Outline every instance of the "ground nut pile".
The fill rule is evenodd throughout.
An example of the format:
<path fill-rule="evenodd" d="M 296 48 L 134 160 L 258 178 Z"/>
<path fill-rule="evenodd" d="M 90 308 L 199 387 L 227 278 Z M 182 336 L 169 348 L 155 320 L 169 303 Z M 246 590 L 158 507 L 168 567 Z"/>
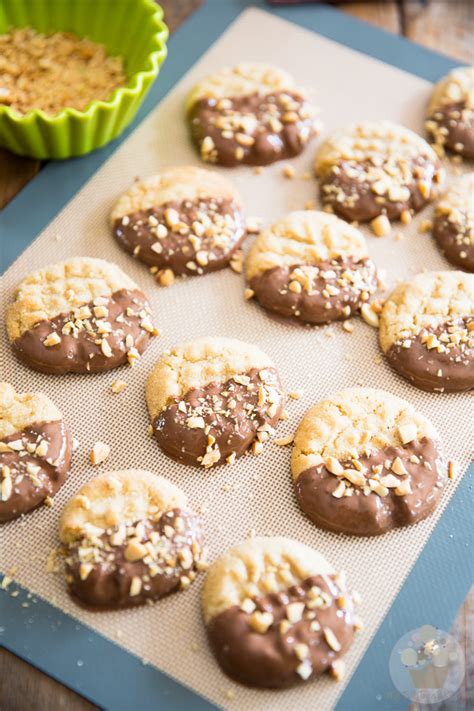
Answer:
<path fill-rule="evenodd" d="M 122 57 L 108 57 L 104 46 L 68 33 L 41 34 L 30 28 L 12 29 L 9 33 L 0 36 L 0 104 L 9 106 L 20 114 L 25 114 L 34 109 L 41 109 L 52 116 L 67 107 L 83 111 L 94 100 L 108 100 L 115 89 L 126 84 L 126 78 Z"/>

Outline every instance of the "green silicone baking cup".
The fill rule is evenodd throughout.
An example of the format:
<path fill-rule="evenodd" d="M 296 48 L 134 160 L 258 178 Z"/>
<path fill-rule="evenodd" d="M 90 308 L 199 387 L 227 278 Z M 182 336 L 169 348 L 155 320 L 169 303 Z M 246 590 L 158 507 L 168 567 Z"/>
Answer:
<path fill-rule="evenodd" d="M 31 27 L 44 34 L 59 31 L 70 32 L 105 45 L 109 54 L 123 58 L 128 79 L 127 86 L 115 90 L 108 101 L 92 101 L 85 112 L 67 108 L 52 116 L 36 109 L 22 116 L 5 105 L 0 105 L 0 145 L 18 154 L 43 159 L 51 158 L 62 159 L 85 154 L 106 144 L 118 136 L 132 120 L 158 73 L 161 65 L 167 54 L 166 43 L 168 31 L 163 21 L 163 9 L 152 0 L 0 0 L 0 35 L 12 28 Z"/>

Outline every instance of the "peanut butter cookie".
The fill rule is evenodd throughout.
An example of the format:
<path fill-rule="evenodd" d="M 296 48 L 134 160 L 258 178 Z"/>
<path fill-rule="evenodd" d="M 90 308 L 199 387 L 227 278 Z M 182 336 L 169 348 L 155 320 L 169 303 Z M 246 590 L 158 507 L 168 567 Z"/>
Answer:
<path fill-rule="evenodd" d="M 60 411 L 44 393 L 17 393 L 10 384 L 3 382 L 0 386 L 0 522 L 16 518 L 35 508 L 52 497 L 63 483 L 69 471 L 72 451 L 71 436 Z"/>
<path fill-rule="evenodd" d="M 468 391 L 474 387 L 474 322 L 473 305 L 474 281 L 472 276 L 462 272 L 441 271 L 418 274 L 412 281 L 401 284 L 394 290 L 385 303 L 381 314 L 379 335 L 381 347 L 390 365 L 401 375 L 423 390 L 438 392 Z"/>
<path fill-rule="evenodd" d="M 146 391 L 147 402 L 154 435 L 165 453 L 178 461 L 207 468 L 224 462 L 232 463 L 251 447 L 255 454 L 259 453 L 264 443 L 274 432 L 283 409 L 284 395 L 278 374 L 271 360 L 257 347 L 234 339 L 222 338 L 203 338 L 174 348 L 162 355 L 149 376 Z"/>
<path fill-rule="evenodd" d="M 308 681 L 326 672 L 335 674 L 341 663 L 340 658 L 351 644 L 357 623 L 352 596 L 346 588 L 343 574 L 335 572 L 323 556 L 310 547 L 292 539 L 275 537 L 251 539 L 229 550 L 212 565 L 206 578 L 203 593 L 203 614 L 210 646 L 222 670 L 236 681 L 249 686 L 269 688 L 284 688 Z"/>
<path fill-rule="evenodd" d="M 474 67 L 465 66 L 454 69 L 435 86 L 428 108 L 428 115 L 425 127 L 433 142 L 436 150 L 440 156 L 444 155 L 446 149 L 451 152 L 469 159 L 474 159 Z"/>
<path fill-rule="evenodd" d="M 439 438 L 433 426 L 406 401 L 384 391 L 368 388 L 355 388 L 342 391 L 314 405 L 305 415 L 296 433 L 292 458 L 292 474 L 297 501 L 304 512 L 317 526 L 331 531 L 363 536 L 379 535 L 398 527 L 413 524 L 428 516 L 438 504 L 446 478 Z"/>
<path fill-rule="evenodd" d="M 66 505 L 60 521 L 59 533 L 65 557 L 66 582 L 73 599 L 90 608 L 113 609 L 139 605 L 187 587 L 195 579 L 197 571 L 205 567 L 203 542 L 199 518 L 187 507 L 186 497 L 182 491 L 164 478 L 141 469 L 106 473 L 90 481 Z"/>
<path fill-rule="evenodd" d="M 303 91 L 297 88 L 292 76 L 278 68 L 260 63 L 241 63 L 235 67 L 223 69 L 199 82 L 190 93 L 186 107 L 192 138 L 203 160 L 209 162 L 231 167 L 241 164 L 256 165 L 266 165 L 279 160 L 293 157 L 300 154 L 310 139 L 320 131 L 320 125 L 316 118 L 316 112 L 308 102 Z"/>
<path fill-rule="evenodd" d="M 399 219 L 403 213 L 415 213 L 422 209 L 428 201 L 436 197 L 439 184 L 443 182 L 444 172 L 434 150 L 425 140 L 407 128 L 388 121 L 365 121 L 348 127 L 329 137 L 323 144 L 317 154 L 315 168 L 320 181 L 321 197 L 323 204 L 347 221 L 368 222 L 383 214 L 391 221 Z"/>
<path fill-rule="evenodd" d="M 457 179 L 440 201 L 436 207 L 433 229 L 433 235 L 446 259 L 453 264 L 469 272 L 474 272 L 474 172 Z"/>
<path fill-rule="evenodd" d="M 120 199 L 114 208 L 111 218 L 114 236 L 125 250 L 149 266 L 160 284 L 164 286 L 171 284 L 175 276 L 184 275 L 191 276 L 200 275 L 226 267 L 246 235 L 239 194 L 230 182 L 217 173 L 191 166 L 168 168 L 145 180 L 136 182 Z"/>
<path fill-rule="evenodd" d="M 349 318 L 368 300 L 377 287 L 375 266 L 369 257 L 365 239 L 359 231 L 335 216 L 322 212 L 308 210 L 292 212 L 259 235 L 251 247 L 246 262 L 246 274 L 248 286 L 262 306 L 270 311 L 308 323 L 321 324 Z"/>
<path fill-rule="evenodd" d="M 7 331 L 14 351 L 18 358 L 31 368 L 46 373 L 90 373 L 108 370 L 127 363 L 132 365 L 142 354 L 157 331 L 151 320 L 151 309 L 145 295 L 133 281 L 114 264 L 98 259 L 77 257 L 34 272 L 24 279 L 16 289 L 13 302 L 7 310 Z"/>

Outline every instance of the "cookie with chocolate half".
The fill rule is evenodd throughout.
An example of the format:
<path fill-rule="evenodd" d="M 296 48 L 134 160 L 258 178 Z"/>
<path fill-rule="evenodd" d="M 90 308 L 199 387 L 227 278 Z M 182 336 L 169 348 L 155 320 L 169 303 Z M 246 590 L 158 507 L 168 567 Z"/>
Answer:
<path fill-rule="evenodd" d="M 320 123 L 316 118 L 316 111 L 308 102 L 304 92 L 295 86 L 293 76 L 278 68 L 263 63 L 242 63 L 232 68 L 225 68 L 201 81 L 193 88 L 188 97 L 186 108 L 192 139 L 204 161 L 232 167 L 242 164 L 261 166 L 293 157 L 302 152 L 308 141 L 320 131 Z"/>
<path fill-rule="evenodd" d="M 474 172 L 458 178 L 436 206 L 435 217 L 433 228 L 433 235 L 446 259 L 453 264 L 469 272 L 474 272 Z"/>
<path fill-rule="evenodd" d="M 308 210 L 292 212 L 259 235 L 251 246 L 246 262 L 246 279 L 251 293 L 265 309 L 286 317 L 292 317 L 306 323 L 321 324 L 336 320 L 346 319 L 353 315 L 366 303 L 377 288 L 376 269 L 368 254 L 367 246 L 363 236 L 358 230 L 335 216 L 322 212 Z"/>
<path fill-rule="evenodd" d="M 474 387 L 474 281 L 472 276 L 462 272 L 442 271 L 421 273 L 412 280 L 397 286 L 385 303 L 381 314 L 379 337 L 381 347 L 390 365 L 401 375 L 422 390 L 438 392 L 468 391 Z"/>
<path fill-rule="evenodd" d="M 164 478 L 144 470 L 128 470 L 102 474 L 86 484 L 67 504 L 60 520 L 59 534 L 65 559 L 65 574 L 69 592 L 75 601 L 89 608 L 101 610 L 131 607 L 155 600 L 189 586 L 196 577 L 198 571 L 206 567 L 200 520 L 188 507 L 185 493 Z"/>
<path fill-rule="evenodd" d="M 377 536 L 396 528 L 413 524 L 427 517 L 435 508 L 440 498 L 446 477 L 441 445 L 435 427 L 406 401 L 386 392 L 370 388 L 354 388 L 342 391 L 321 401 L 308 410 L 296 432 L 291 464 L 294 488 L 299 505 L 308 518 L 321 528 L 335 532 L 363 536 Z"/>
<path fill-rule="evenodd" d="M 127 363 L 133 365 L 146 349 L 152 337 L 158 333 L 151 320 L 151 309 L 145 296 L 136 284 L 116 265 L 100 259 L 77 257 L 34 272 L 24 279 L 16 289 L 13 302 L 7 310 L 7 331 L 13 349 L 17 357 L 28 366 L 43 373 L 93 373 L 111 369 Z"/>
<path fill-rule="evenodd" d="M 361 624 L 354 614 L 354 602 L 351 593 L 346 589 L 344 575 L 336 572 L 323 556 L 308 546 L 287 537 L 252 538 L 229 550 L 212 565 L 205 580 L 202 600 L 204 621 L 210 646 L 217 661 L 224 672 L 237 682 L 253 687 L 272 688 L 284 688 L 310 681 L 325 672 L 340 677 L 342 656 L 352 643 L 354 632 Z"/>
<path fill-rule="evenodd" d="M 69 471 L 72 451 L 71 436 L 60 411 L 44 393 L 17 393 L 11 384 L 3 382 L 0 386 L 0 522 L 16 518 L 30 511 L 52 497 L 62 485 Z"/>
<path fill-rule="evenodd" d="M 208 468 L 217 464 L 233 462 L 251 447 L 254 454 L 258 454 L 266 441 L 274 432 L 283 409 L 284 395 L 278 373 L 269 357 L 255 346 L 234 339 L 222 338 L 203 338 L 174 348 L 164 353 L 151 372 L 147 382 L 146 395 L 153 433 L 165 454 L 183 463 Z"/>
<path fill-rule="evenodd" d="M 443 182 L 444 173 L 436 153 L 426 141 L 409 129 L 388 121 L 366 121 L 347 127 L 331 136 L 323 143 L 316 156 L 315 169 L 320 181 L 320 191 L 323 204 L 347 221 L 368 222 L 383 214 L 390 220 L 398 220 L 403 213 L 415 213 L 422 209 L 428 201 L 436 197 L 439 184 Z"/>
<path fill-rule="evenodd" d="M 230 182 L 218 173 L 191 166 L 183 166 L 165 170 L 145 180 L 136 182 L 119 200 L 112 211 L 111 219 L 114 236 L 122 248 L 149 266 L 162 286 L 170 285 L 178 275 L 195 276 L 218 270 L 228 265 L 234 253 L 246 235 L 239 194 Z"/>
<path fill-rule="evenodd" d="M 436 150 L 439 155 L 443 156 L 446 149 L 450 152 L 474 160 L 474 67 L 465 66 L 454 69 L 435 86 L 429 105 L 427 119 L 425 125 Z"/>

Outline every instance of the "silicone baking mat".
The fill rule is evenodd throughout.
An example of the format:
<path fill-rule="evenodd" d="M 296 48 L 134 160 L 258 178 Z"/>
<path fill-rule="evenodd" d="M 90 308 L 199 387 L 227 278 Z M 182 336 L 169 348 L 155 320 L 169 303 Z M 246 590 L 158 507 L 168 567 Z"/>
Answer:
<path fill-rule="evenodd" d="M 279 436 L 293 432 L 308 406 L 330 392 L 357 384 L 383 388 L 408 399 L 434 421 L 444 440 L 447 455 L 466 467 L 472 410 L 467 395 L 430 395 L 416 390 L 378 361 L 377 332 L 358 319 L 351 335 L 338 325 L 308 330 L 275 322 L 253 303 L 243 301 L 243 278 L 228 270 L 198 279 L 182 280 L 166 290 L 157 287 L 148 271 L 121 251 L 110 236 L 107 218 L 114 200 L 138 174 L 143 177 L 164 166 L 199 162 L 189 142 L 183 118 L 183 100 L 194 81 L 218 67 L 248 59 L 279 64 L 293 73 L 300 84 L 314 90 L 313 101 L 321 107 L 326 131 L 359 118 L 390 118 L 420 131 L 430 83 L 421 78 L 322 36 L 321 32 L 345 42 L 360 29 L 357 41 L 378 47 L 376 53 L 395 64 L 394 38 L 373 32 L 331 11 L 308 8 L 269 14 L 252 7 L 243 12 L 176 85 L 176 80 L 204 48 L 196 39 L 210 28 L 222 30 L 246 3 L 211 1 L 171 43 L 169 65 L 177 61 L 179 67 L 159 78 L 173 90 L 119 146 L 83 160 L 50 167 L 41 187 L 33 185 L 7 213 L 1 238 L 6 241 L 8 224 L 15 235 L 39 225 L 53 205 L 60 206 L 85 177 L 91 178 L 9 269 L 2 279 L 2 303 L 8 302 L 15 284 L 31 270 L 73 255 L 98 256 L 117 262 L 149 295 L 161 334 L 134 369 L 118 373 L 129 384 L 124 394 L 112 395 L 109 387 L 117 372 L 89 377 L 37 375 L 14 360 L 2 329 L 0 352 L 3 379 L 13 382 L 18 390 L 44 390 L 57 402 L 79 443 L 70 477 L 50 509 L 43 508 L 0 529 L 0 571 L 14 570 L 15 582 L 0 596 L 0 638 L 6 646 L 106 708 L 195 708 L 209 704 L 160 673 L 160 669 L 218 706 L 243 710 L 331 709 L 339 702 L 341 709 L 404 708 L 407 702 L 395 695 L 387 677 L 388 654 L 397 638 L 418 624 L 431 623 L 446 628 L 467 590 L 470 568 L 465 554 L 469 525 L 467 484 L 460 478 L 448 485 L 438 512 L 420 525 L 371 540 L 353 539 L 316 530 L 300 513 L 293 498 L 289 470 L 290 449 L 268 444 L 263 454 L 206 473 L 169 461 L 148 436 L 143 383 L 161 351 L 178 342 L 206 335 L 234 336 L 260 345 L 276 362 L 288 391 L 303 389 L 303 398 L 289 402 L 290 419 L 279 427 Z M 201 578 L 187 591 L 152 606 L 125 612 L 89 613 L 75 606 L 65 593 L 63 577 L 46 572 L 47 555 L 56 544 L 57 521 L 64 503 L 83 483 L 99 472 L 88 463 L 88 452 L 97 439 L 109 443 L 113 454 L 99 470 L 141 467 L 164 474 L 186 491 L 193 507 L 202 509 L 212 558 L 250 534 L 291 536 L 317 547 L 339 569 L 346 569 L 351 585 L 362 594 L 361 615 L 366 623 L 346 658 L 348 674 L 340 685 L 326 678 L 285 692 L 252 691 L 234 684 L 220 673 L 207 648 L 200 615 Z M 249 167 L 227 172 L 241 192 L 248 216 L 258 215 L 267 223 L 317 197 L 316 181 L 308 178 L 317 141 L 292 163 L 297 174 L 293 180 L 283 178 L 281 162 L 256 175 Z M 404 239 L 398 242 L 393 235 L 378 240 L 367 231 L 370 252 L 390 284 L 423 270 L 448 268 L 427 235 L 419 234 L 419 222 L 431 216 L 428 209 L 403 231 Z M 425 76 L 435 78 L 453 66 L 451 62 L 403 43 L 422 64 L 430 57 Z M 317 34 L 285 20 L 289 18 L 318 30 Z M 31 211 L 28 220 L 21 215 L 20 201 Z M 49 206 L 40 203 L 41 190 Z M 456 522 L 455 538 L 449 527 Z"/>

